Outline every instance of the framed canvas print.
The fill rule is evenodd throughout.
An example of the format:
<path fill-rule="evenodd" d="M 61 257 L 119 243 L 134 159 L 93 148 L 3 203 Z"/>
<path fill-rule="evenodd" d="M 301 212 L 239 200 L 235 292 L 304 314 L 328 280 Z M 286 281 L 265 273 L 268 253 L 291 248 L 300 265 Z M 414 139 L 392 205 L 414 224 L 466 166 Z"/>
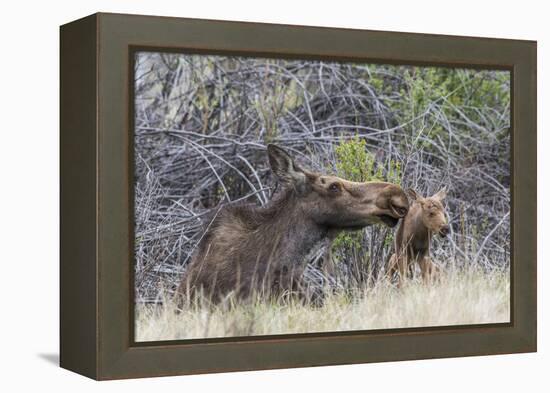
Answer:
<path fill-rule="evenodd" d="M 112 14 L 101 13 L 61 26 L 61 366 L 96 379 L 107 379 L 536 351 L 536 42 Z"/>

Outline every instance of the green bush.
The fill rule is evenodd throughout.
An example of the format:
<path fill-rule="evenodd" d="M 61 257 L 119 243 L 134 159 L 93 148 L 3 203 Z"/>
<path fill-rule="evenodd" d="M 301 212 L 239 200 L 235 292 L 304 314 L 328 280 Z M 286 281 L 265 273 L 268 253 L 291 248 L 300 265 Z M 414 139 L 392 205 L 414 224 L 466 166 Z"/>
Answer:
<path fill-rule="evenodd" d="M 386 181 L 401 185 L 402 170 L 400 162 L 389 159 L 387 163 L 376 162 L 376 156 L 368 151 L 365 140 L 356 135 L 354 138 L 340 143 L 335 149 L 336 157 L 336 165 L 337 175 L 351 181 L 363 182 L 372 181 Z M 344 232 L 338 235 L 333 244 L 333 254 L 343 256 L 345 260 L 356 259 L 355 263 L 359 263 L 362 265 L 366 265 L 372 256 L 369 252 L 364 241 L 364 234 L 362 230 L 357 232 Z M 393 234 L 388 231 L 382 231 L 378 228 L 373 227 L 368 230 L 377 231 L 385 245 L 391 245 L 393 238 Z"/>

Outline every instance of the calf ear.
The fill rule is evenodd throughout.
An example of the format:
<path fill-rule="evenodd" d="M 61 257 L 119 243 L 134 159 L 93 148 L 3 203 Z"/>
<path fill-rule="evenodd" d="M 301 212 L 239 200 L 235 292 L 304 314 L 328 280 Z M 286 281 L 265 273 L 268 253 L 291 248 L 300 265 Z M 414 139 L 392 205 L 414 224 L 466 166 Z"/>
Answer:
<path fill-rule="evenodd" d="M 267 147 L 268 156 L 270 165 L 273 172 L 280 181 L 287 184 L 298 185 L 303 184 L 306 180 L 306 174 L 294 161 L 288 153 L 283 149 L 270 143 Z"/>
<path fill-rule="evenodd" d="M 417 194 L 417 193 L 414 189 L 410 188 L 409 187 L 406 191 L 406 192 L 408 196 L 411 200 L 412 201 L 416 201 L 416 200 L 420 201 L 422 198 L 421 196 Z"/>
<path fill-rule="evenodd" d="M 440 200 L 441 201 L 445 199 L 447 195 L 447 187 L 445 186 L 435 194 L 434 195 L 433 197 Z"/>

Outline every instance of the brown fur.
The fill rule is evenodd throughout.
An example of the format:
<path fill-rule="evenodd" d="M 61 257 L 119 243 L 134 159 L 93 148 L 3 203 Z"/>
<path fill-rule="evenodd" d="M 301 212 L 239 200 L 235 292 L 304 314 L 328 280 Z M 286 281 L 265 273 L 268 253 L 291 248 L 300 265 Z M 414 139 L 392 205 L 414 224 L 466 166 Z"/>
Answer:
<path fill-rule="evenodd" d="M 305 170 L 295 163 L 284 150 L 273 145 L 268 145 L 268 155 L 272 170 L 282 185 L 280 193 L 263 208 L 247 204 L 227 205 L 218 209 L 199 243 L 180 285 L 179 292 L 183 294 L 199 290 L 215 301 L 232 292 L 241 297 L 249 296 L 252 292 L 281 294 L 281 292 L 299 290 L 300 280 L 309 254 L 326 241 L 330 232 L 336 229 L 355 229 L 382 222 L 392 226 L 408 212 L 408 201 L 405 193 L 398 185 L 382 182 L 354 183 L 334 176 L 322 175 Z"/>
<path fill-rule="evenodd" d="M 390 280 L 396 272 L 399 272 L 399 286 L 407 275 L 412 275 L 415 268 L 415 263 L 419 264 L 423 278 L 427 283 L 439 269 L 430 257 L 430 249 L 431 239 L 434 234 L 446 236 L 449 229 L 445 213 L 445 209 L 442 202 L 446 196 L 446 190 L 442 189 L 433 196 L 425 198 L 421 197 L 413 190 L 408 190 L 409 195 L 413 201 L 407 214 L 401 222 L 395 238 L 395 252 L 388 261 L 388 273 Z"/>

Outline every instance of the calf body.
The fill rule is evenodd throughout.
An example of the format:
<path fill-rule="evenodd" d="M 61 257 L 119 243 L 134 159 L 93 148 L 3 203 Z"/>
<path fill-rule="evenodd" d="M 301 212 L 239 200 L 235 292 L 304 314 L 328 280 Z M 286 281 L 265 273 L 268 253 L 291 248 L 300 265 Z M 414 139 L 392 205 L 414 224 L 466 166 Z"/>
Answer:
<path fill-rule="evenodd" d="M 433 196 L 425 198 L 421 197 L 413 190 L 407 190 L 412 201 L 409 211 L 402 221 L 397 231 L 395 239 L 395 251 L 388 261 L 387 270 L 390 279 L 399 272 L 399 286 L 405 277 L 413 274 L 416 262 L 419 265 L 423 279 L 427 282 L 438 269 L 436 264 L 431 260 L 430 255 L 431 238 L 435 234 L 446 236 L 449 229 L 442 200 L 446 197 L 446 190 L 442 189 Z"/>

